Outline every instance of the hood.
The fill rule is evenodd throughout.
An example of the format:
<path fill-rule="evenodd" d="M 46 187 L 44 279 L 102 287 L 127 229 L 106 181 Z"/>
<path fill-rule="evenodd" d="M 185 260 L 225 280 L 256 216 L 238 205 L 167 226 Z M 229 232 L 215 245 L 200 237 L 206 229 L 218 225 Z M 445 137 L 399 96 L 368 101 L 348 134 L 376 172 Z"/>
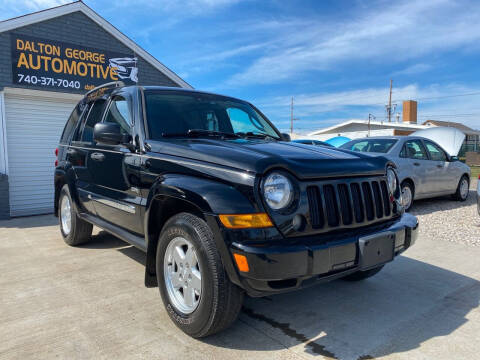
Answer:
<path fill-rule="evenodd" d="M 464 140 L 466 136 L 464 133 L 457 129 L 452 127 L 434 127 L 427 129 L 419 130 L 411 134 L 411 136 L 417 136 L 426 138 L 435 142 L 439 145 L 451 156 L 457 156 L 459 152 Z"/>
<path fill-rule="evenodd" d="M 260 174 L 274 168 L 283 168 L 289 171 L 299 178 L 339 177 L 344 176 L 375 175 L 384 174 L 387 161 L 384 157 L 372 157 L 359 153 L 333 148 L 300 144 L 291 142 L 240 139 L 230 140 L 193 138 L 189 139 L 170 139 L 162 141 L 148 141 L 152 152 L 216 164 Z"/>

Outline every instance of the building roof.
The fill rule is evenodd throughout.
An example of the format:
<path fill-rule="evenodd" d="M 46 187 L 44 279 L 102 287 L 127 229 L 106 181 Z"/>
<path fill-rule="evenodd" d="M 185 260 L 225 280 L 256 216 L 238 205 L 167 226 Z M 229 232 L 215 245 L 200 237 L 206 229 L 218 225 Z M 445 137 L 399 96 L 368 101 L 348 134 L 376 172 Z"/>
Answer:
<path fill-rule="evenodd" d="M 154 67 L 183 88 L 193 89 L 193 87 L 182 79 L 175 73 L 163 64 L 106 20 L 80 0 L 74 2 L 21 16 L 1 21 L 0 22 L 0 33 L 12 30 L 16 28 L 44 21 L 75 12 L 81 12 L 117 39 L 126 46 L 133 50 L 137 54 Z"/>
<path fill-rule="evenodd" d="M 386 122 L 374 121 L 370 121 L 370 128 L 373 130 L 378 129 L 382 129 L 391 128 L 401 130 L 410 130 L 415 131 L 429 127 L 426 125 L 415 124 L 409 123 Z M 322 129 L 317 130 L 307 135 L 311 136 L 332 133 L 337 133 L 339 129 L 353 125 L 359 125 L 363 126 L 368 127 L 368 120 L 353 119 L 353 120 L 346 121 L 336 125 Z"/>
<path fill-rule="evenodd" d="M 456 122 L 446 121 L 432 120 L 428 120 L 423 123 L 423 125 L 427 125 L 431 124 L 429 125 L 448 127 L 452 127 L 456 128 L 466 134 L 471 135 L 480 135 L 480 131 L 476 130 L 473 129 L 463 124 Z"/>

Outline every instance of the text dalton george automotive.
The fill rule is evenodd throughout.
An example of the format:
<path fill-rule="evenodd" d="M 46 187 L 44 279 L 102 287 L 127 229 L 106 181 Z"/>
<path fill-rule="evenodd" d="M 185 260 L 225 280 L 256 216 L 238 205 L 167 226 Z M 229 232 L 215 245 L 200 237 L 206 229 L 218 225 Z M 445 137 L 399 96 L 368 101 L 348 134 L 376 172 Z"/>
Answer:
<path fill-rule="evenodd" d="M 88 90 L 102 83 L 119 80 L 119 68 L 112 65 L 111 59 L 121 58 L 130 60 L 133 54 L 126 54 L 89 48 L 83 46 L 55 41 L 17 35 L 12 35 L 11 42 L 13 82 L 34 86 L 71 88 L 73 90 Z"/>
<path fill-rule="evenodd" d="M 31 42 L 17 39 L 16 43 L 16 47 L 20 52 L 17 64 L 18 68 L 24 67 L 27 69 L 39 70 L 42 66 L 46 73 L 50 69 L 56 73 L 63 73 L 84 76 L 88 74 L 92 77 L 115 80 L 118 80 L 116 69 L 108 66 L 104 67 L 105 55 L 94 52 L 87 51 L 69 48 L 64 48 L 64 54 L 67 59 L 62 59 L 59 57 L 61 52 L 61 47 L 49 44 Z M 55 55 L 58 57 L 49 56 L 47 55 Z M 27 54 L 27 51 L 33 53 Z"/>

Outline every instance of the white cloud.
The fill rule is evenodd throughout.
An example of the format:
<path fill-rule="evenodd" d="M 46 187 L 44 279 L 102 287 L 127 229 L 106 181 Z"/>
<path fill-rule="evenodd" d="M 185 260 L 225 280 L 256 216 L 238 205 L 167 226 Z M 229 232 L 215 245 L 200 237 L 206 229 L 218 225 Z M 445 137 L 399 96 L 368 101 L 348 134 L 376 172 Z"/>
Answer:
<path fill-rule="evenodd" d="M 348 91 L 314 94 L 297 94 L 294 98 L 295 117 L 301 119 L 294 124 L 301 129 L 313 130 L 354 118 L 367 119 L 369 113 L 374 114 L 379 121 L 385 118 L 385 105 L 388 100 L 388 88 L 366 88 Z M 475 87 L 456 84 L 440 85 L 433 85 L 421 87 L 416 84 L 411 84 L 400 88 L 394 88 L 393 95 L 393 102 L 397 104 L 397 112 L 402 112 L 402 101 L 412 99 L 418 101 L 418 121 L 422 122 L 431 119 L 460 122 L 471 127 L 480 129 L 480 86 Z M 291 98 L 286 96 L 265 99 L 255 102 L 268 116 L 275 120 L 275 124 L 283 129 L 287 128 L 289 123 L 290 105 Z"/>
<path fill-rule="evenodd" d="M 4 20 L 13 17 L 19 16 L 24 14 L 62 5 L 72 1 L 66 0 L 4 0 L 0 0 L 0 7 L 2 10 L 0 17 L 0 20 Z"/>
<path fill-rule="evenodd" d="M 378 6 L 373 10 L 355 19 L 349 18 L 343 21 L 322 25 L 320 29 L 318 25 L 308 20 L 305 26 L 288 35 L 280 30 L 278 36 L 284 45 L 275 52 L 270 52 L 260 57 L 245 70 L 232 76 L 228 82 L 231 85 L 258 83 L 273 83 L 287 80 L 307 71 L 326 70 L 343 62 L 368 61 L 380 63 L 389 62 L 393 63 L 418 57 L 430 53 L 460 48 L 467 45 L 476 46 L 480 36 L 480 7 L 446 0 L 432 0 L 428 1 L 405 1 L 380 10 Z"/>
<path fill-rule="evenodd" d="M 397 71 L 392 74 L 392 76 L 409 75 L 414 75 L 426 72 L 432 68 L 432 65 L 422 63 L 418 63 L 407 67 L 407 68 Z"/>

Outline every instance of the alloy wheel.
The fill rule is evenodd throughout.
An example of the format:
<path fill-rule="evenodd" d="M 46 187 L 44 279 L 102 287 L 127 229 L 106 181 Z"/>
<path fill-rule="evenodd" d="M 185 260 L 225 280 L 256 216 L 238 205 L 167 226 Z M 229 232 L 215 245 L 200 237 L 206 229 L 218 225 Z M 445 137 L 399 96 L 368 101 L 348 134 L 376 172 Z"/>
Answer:
<path fill-rule="evenodd" d="M 460 186 L 460 195 L 462 199 L 466 199 L 467 195 L 468 197 L 469 188 L 469 184 L 467 179 L 465 178 L 464 177 L 461 181 Z"/>
<path fill-rule="evenodd" d="M 61 224 L 63 232 L 65 235 L 69 235 L 71 230 L 71 219 L 72 221 L 71 209 L 70 198 L 69 200 L 68 196 L 63 196 L 61 201 L 60 212 Z"/>
<path fill-rule="evenodd" d="M 407 209 L 411 206 L 412 200 L 412 192 L 409 186 L 404 186 L 402 189 L 402 205 L 403 205 L 405 209 Z"/>
<path fill-rule="evenodd" d="M 202 291 L 202 276 L 196 251 L 192 243 L 188 240 L 182 237 L 176 237 L 171 241 L 167 247 L 164 258 L 164 278 L 167 291 L 171 304 L 179 311 L 185 314 L 191 314 L 198 306 Z"/>

